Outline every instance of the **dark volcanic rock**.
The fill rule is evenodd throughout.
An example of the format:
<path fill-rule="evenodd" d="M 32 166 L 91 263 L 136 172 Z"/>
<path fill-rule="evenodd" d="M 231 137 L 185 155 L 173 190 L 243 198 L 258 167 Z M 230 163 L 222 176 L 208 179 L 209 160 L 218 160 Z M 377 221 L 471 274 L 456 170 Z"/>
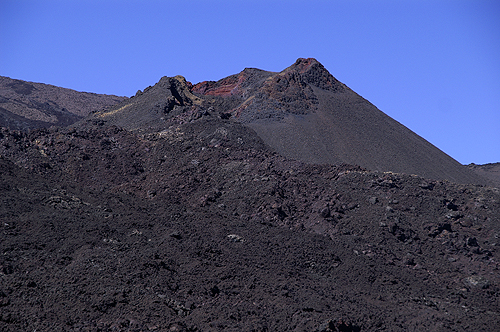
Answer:
<path fill-rule="evenodd" d="M 23 130 L 38 128 L 49 127 L 53 125 L 60 126 L 67 126 L 87 116 L 90 112 L 99 110 L 113 105 L 126 98 L 116 96 L 79 92 L 50 85 L 23 81 L 0 76 L 0 127 L 8 127 L 12 129 Z"/>
<path fill-rule="evenodd" d="M 428 147 L 423 140 L 382 113 L 338 81 L 313 59 L 301 59 L 279 74 L 251 68 L 217 82 L 204 82 L 193 86 L 182 77 L 163 77 L 157 84 L 116 105 L 68 126 L 23 131 L 0 128 L 0 331 L 427 331 L 491 330 L 500 325 L 500 278 L 499 271 L 500 197 L 499 189 L 389 172 L 373 172 L 359 166 L 339 163 L 350 155 L 374 166 L 375 152 L 394 153 L 394 165 L 404 165 L 404 146 L 410 141 L 421 160 L 409 159 L 412 168 L 433 171 L 438 179 L 457 174 L 441 171 L 449 157 Z M 318 158 L 337 158 L 338 163 L 311 164 L 287 158 L 292 142 L 310 163 Z M 17 93 L 33 94 L 35 90 L 23 84 L 15 86 Z M 310 146 L 325 139 L 338 150 L 332 155 L 327 145 Z M 370 139 L 390 147 L 359 146 Z"/>
<path fill-rule="evenodd" d="M 209 111 L 201 107 L 202 103 L 201 99 L 190 92 L 191 84 L 184 79 L 181 75 L 174 77 L 162 77 L 159 82 L 153 86 L 148 87 L 142 92 L 140 91 L 133 97 L 124 101 L 109 109 L 98 112 L 91 116 L 95 119 L 99 119 L 105 121 L 109 124 L 117 125 L 130 130 L 136 130 L 144 132 L 156 132 L 167 128 L 174 123 L 181 123 L 199 118 Z"/>
<path fill-rule="evenodd" d="M 283 71 L 279 73 L 268 72 L 257 69 L 246 69 L 238 75 L 234 75 L 216 82 L 204 82 L 196 84 L 191 91 L 195 93 L 205 95 L 232 99 L 233 103 L 226 106 L 225 112 L 232 113 L 237 120 L 244 123 L 249 123 L 261 119 L 267 121 L 283 120 L 287 116 L 291 114 L 298 115 L 304 115 L 314 111 L 318 103 L 317 97 L 314 93 L 312 87 L 318 87 L 332 92 L 343 91 L 346 87 L 335 79 L 320 63 L 313 59 L 298 59 L 296 63 Z M 218 100 L 208 98 L 208 102 L 220 107 L 225 105 L 217 105 Z"/>
<path fill-rule="evenodd" d="M 500 324 L 498 258 L 500 195 L 497 189 L 428 180 L 416 176 L 369 172 L 356 166 L 310 165 L 288 160 L 269 150 L 255 133 L 239 123 L 208 116 L 180 124 L 173 124 L 165 131 L 146 133 L 129 131 L 90 120 L 74 128 L 40 130 L 27 133 L 3 130 L 0 136 L 0 237 L 0 330 L 5 331 L 35 330 L 40 331 L 59 330 L 82 331 L 116 330 L 203 331 L 209 330 L 250 331 L 375 331 L 412 330 L 447 331 L 487 330 Z"/>
<path fill-rule="evenodd" d="M 151 132 L 164 130 L 173 124 L 187 123 L 207 114 L 242 123 L 256 132 L 268 146 L 285 157 L 310 163 L 327 164 L 337 164 L 344 163 L 358 165 L 371 170 L 413 174 L 433 179 L 464 183 L 487 184 L 488 180 L 477 175 L 401 124 L 386 115 L 366 100 L 337 80 L 316 59 L 298 59 L 293 65 L 278 73 L 248 68 L 239 73 L 215 82 L 202 82 L 193 86 L 182 77 L 163 78 L 154 86 L 109 110 L 93 115 L 99 118 L 128 129 Z"/>

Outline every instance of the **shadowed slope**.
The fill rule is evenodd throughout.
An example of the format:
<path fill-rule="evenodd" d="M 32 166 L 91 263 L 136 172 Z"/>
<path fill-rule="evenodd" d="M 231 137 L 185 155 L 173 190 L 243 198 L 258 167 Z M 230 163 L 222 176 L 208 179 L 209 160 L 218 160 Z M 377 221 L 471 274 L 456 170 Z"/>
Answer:
<path fill-rule="evenodd" d="M 273 73 L 249 94 L 238 93 L 238 88 L 233 88 L 232 98 L 239 97 L 241 102 L 237 107 L 225 111 L 230 112 L 235 118 L 255 130 L 265 143 L 284 156 L 310 163 L 344 163 L 355 164 L 373 170 L 415 174 L 434 179 L 444 179 L 461 183 L 485 183 L 484 180 L 416 134 L 379 110 L 373 105 L 337 80 L 315 59 L 298 59 L 295 64 L 279 73 Z M 212 95 L 218 86 L 223 89 L 223 80 L 212 84 Z M 208 94 L 204 91 L 200 91 L 197 84 L 193 90 Z M 226 98 L 226 94 L 218 94 Z"/>

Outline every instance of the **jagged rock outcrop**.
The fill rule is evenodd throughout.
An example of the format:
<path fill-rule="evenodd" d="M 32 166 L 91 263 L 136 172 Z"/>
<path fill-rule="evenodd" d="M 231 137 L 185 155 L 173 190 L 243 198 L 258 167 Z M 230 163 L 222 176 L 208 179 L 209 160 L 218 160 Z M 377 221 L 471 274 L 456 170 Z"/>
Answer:
<path fill-rule="evenodd" d="M 113 124 L 131 130 L 147 131 L 152 132 L 167 128 L 174 119 L 179 122 L 188 121 L 203 115 L 201 111 L 202 100 L 193 94 L 190 89 L 192 85 L 179 75 L 174 77 L 162 77 L 159 82 L 152 86 L 147 87 L 144 91 L 138 91 L 135 96 L 122 102 L 107 110 L 93 114 L 92 118 L 99 119 L 105 121 L 109 124 Z"/>
<path fill-rule="evenodd" d="M 250 123 L 257 120 L 274 121 L 282 121 L 289 115 L 304 115 L 314 112 L 319 103 L 318 98 L 312 88 L 317 87 L 332 92 L 341 92 L 347 88 L 337 80 L 315 59 L 298 59 L 295 64 L 279 73 L 275 73 L 251 68 L 247 68 L 239 74 L 231 76 L 216 82 L 201 82 L 192 87 L 193 92 L 207 96 L 220 97 L 234 100 L 224 111 L 231 114 L 238 121 L 245 123 Z M 207 102 L 218 105 L 219 100 L 208 98 Z"/>

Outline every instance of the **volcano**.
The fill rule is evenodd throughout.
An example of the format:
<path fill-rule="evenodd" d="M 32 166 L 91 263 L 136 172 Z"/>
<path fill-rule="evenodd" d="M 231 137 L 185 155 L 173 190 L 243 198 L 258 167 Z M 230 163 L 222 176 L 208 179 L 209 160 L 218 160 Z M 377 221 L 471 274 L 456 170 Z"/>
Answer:
<path fill-rule="evenodd" d="M 107 111 L 98 113 L 96 117 L 131 130 L 154 131 L 166 129 L 171 123 L 187 121 L 212 113 L 239 122 L 255 131 L 262 140 L 275 151 L 288 158 L 315 164 L 345 164 L 359 165 L 373 171 L 413 174 L 432 179 L 447 180 L 454 182 L 483 184 L 487 182 L 427 141 L 379 110 L 372 104 L 332 76 L 317 60 L 300 58 L 292 65 L 279 73 L 247 68 L 240 73 L 217 81 L 207 81 L 192 85 L 181 76 L 172 78 L 164 77 L 159 82 Z"/>
<path fill-rule="evenodd" d="M 27 123 L 40 128 L 28 130 L 14 126 L 0 128 L 0 331 L 180 331 L 318 332 L 413 331 L 491 331 L 500 325 L 500 189 L 473 183 L 481 182 L 438 149 L 387 116 L 334 78 L 314 59 L 301 59 L 279 74 L 251 68 L 216 82 L 189 83 L 181 76 L 164 78 L 128 99 L 97 98 L 97 103 L 85 102 L 86 110 L 98 110 L 67 126 L 48 126 L 44 121 Z M 29 97 L 31 83 L 15 82 L 9 89 L 11 101 L 23 93 Z M 68 112 L 74 114 L 87 95 L 72 91 Z M 499 165 L 468 165 L 496 180 Z M 437 179 L 411 174 L 414 170 L 431 172 Z M 342 158 L 366 162 L 365 166 L 345 164 Z M 374 151 L 386 157 L 394 153 L 392 162 L 382 160 Z M 464 183 L 446 181 L 453 175 Z M 451 168 L 444 171 L 440 160 Z M 411 159 L 412 154 L 426 159 Z"/>

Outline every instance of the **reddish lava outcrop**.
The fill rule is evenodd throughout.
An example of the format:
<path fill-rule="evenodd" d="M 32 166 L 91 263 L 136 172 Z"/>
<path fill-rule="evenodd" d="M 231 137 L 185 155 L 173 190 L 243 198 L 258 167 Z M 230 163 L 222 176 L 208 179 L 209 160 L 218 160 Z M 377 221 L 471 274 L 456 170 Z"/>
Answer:
<path fill-rule="evenodd" d="M 236 76 L 231 76 L 222 80 L 218 82 L 211 82 L 205 81 L 194 85 L 191 91 L 200 94 L 210 96 L 215 96 L 226 97 L 241 94 L 240 86 L 242 82 L 246 79 L 244 72 L 243 72 Z"/>

